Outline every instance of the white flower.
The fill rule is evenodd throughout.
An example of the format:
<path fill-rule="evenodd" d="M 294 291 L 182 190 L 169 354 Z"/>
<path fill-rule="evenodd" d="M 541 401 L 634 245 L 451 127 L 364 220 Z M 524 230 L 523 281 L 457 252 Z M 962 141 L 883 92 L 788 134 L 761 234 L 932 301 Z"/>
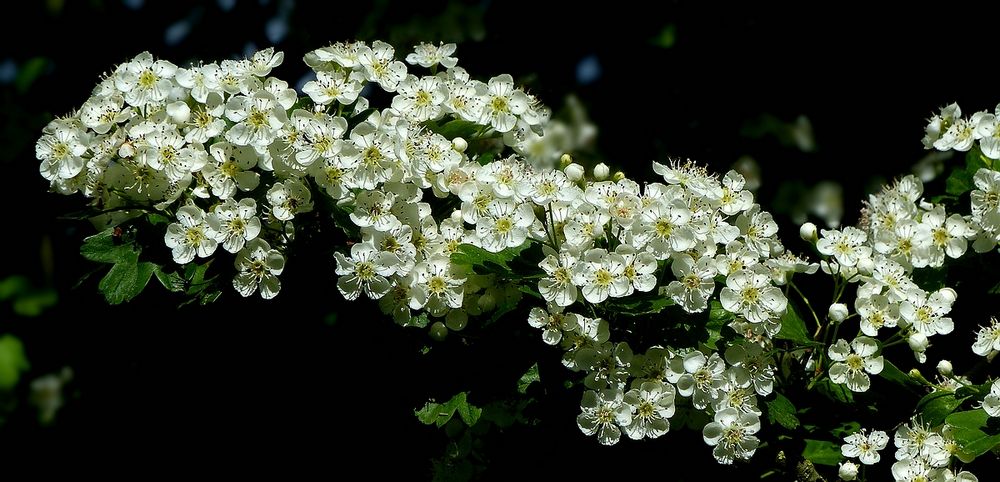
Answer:
<path fill-rule="evenodd" d="M 736 225 L 740 230 L 745 246 L 752 251 L 763 257 L 769 256 L 771 252 L 771 248 L 774 241 L 774 236 L 778 230 L 778 225 L 774 222 L 771 214 L 760 209 L 760 206 L 755 204 L 737 218 Z"/>
<path fill-rule="evenodd" d="M 82 157 L 87 151 L 87 146 L 81 141 L 79 131 L 65 127 L 58 127 L 51 135 L 44 135 L 36 142 L 36 158 L 42 162 L 40 172 L 46 180 L 69 179 L 78 175 L 84 169 L 85 161 Z"/>
<path fill-rule="evenodd" d="M 537 307 L 533 307 L 529 313 L 528 320 L 530 326 L 543 330 L 542 334 L 542 338 L 545 343 L 551 345 L 558 345 L 562 339 L 564 330 L 572 331 L 580 324 L 579 315 L 568 313 L 562 313 L 560 307 L 551 307 L 550 311 Z"/>
<path fill-rule="evenodd" d="M 704 311 L 708 305 L 707 301 L 715 289 L 714 277 L 717 273 L 714 266 L 714 260 L 707 256 L 700 258 L 696 263 L 692 257 L 686 254 L 673 256 L 671 269 L 676 280 L 671 282 L 666 288 L 666 293 L 687 312 L 692 313 Z"/>
<path fill-rule="evenodd" d="M 894 437 L 894 443 L 897 448 L 895 456 L 897 460 L 913 459 L 921 461 L 926 466 L 941 467 L 946 465 L 952 454 L 947 450 L 948 443 L 940 433 L 933 431 L 923 423 L 914 421 L 909 425 L 903 425 L 896 430 Z"/>
<path fill-rule="evenodd" d="M 971 209 L 973 221 L 980 224 L 986 229 L 994 232 L 1000 229 L 1000 172 L 985 168 L 981 168 L 975 173 L 973 180 L 976 188 L 971 193 Z"/>
<path fill-rule="evenodd" d="M 577 264 L 573 276 L 573 283 L 580 286 L 585 299 L 592 303 L 601 303 L 609 297 L 618 297 L 625 296 L 631 286 L 629 280 L 624 277 L 625 267 L 624 260 L 621 255 L 609 254 L 604 248 L 594 248 L 585 252 L 583 257 Z"/>
<path fill-rule="evenodd" d="M 207 104 L 195 106 L 189 117 L 185 122 L 186 126 L 184 127 L 185 137 L 185 141 L 189 143 L 206 143 L 223 132 L 226 126 L 226 122 L 222 118 L 225 112 L 225 106 L 221 95 L 217 93 L 212 93 L 207 100 Z"/>
<path fill-rule="evenodd" d="M 1000 379 L 997 379 L 992 383 L 990 392 L 984 399 L 982 403 L 982 407 L 990 417 L 1000 417 Z"/>
<path fill-rule="evenodd" d="M 173 85 L 171 81 L 178 69 L 175 65 L 167 61 L 162 60 L 154 61 L 152 55 L 147 52 L 143 52 L 127 63 L 120 65 L 114 74 L 116 88 L 124 93 L 124 99 L 130 105 L 137 107 L 142 107 L 148 104 L 155 104 L 163 102 L 168 96 Z"/>
<path fill-rule="evenodd" d="M 172 248 L 173 260 L 180 264 L 185 264 L 193 260 L 195 256 L 206 257 L 214 253 L 217 247 L 217 241 L 209 236 L 210 229 L 205 220 L 205 213 L 196 206 L 188 205 L 178 209 L 176 216 L 179 222 L 170 224 L 164 238 L 166 246 Z"/>
<path fill-rule="evenodd" d="M 933 143 L 935 148 L 942 151 L 953 150 L 964 152 L 969 150 L 974 145 L 976 129 L 978 123 L 980 119 L 974 116 L 975 121 L 962 118 L 955 119 L 951 126 L 940 136 L 942 137 Z"/>
<path fill-rule="evenodd" d="M 967 240 L 975 235 L 975 230 L 970 227 L 962 216 L 954 214 L 946 218 L 946 214 L 943 207 L 939 206 L 934 209 L 923 214 L 919 228 L 920 235 L 928 240 L 922 247 L 923 252 L 918 250 L 918 256 L 914 260 L 914 266 L 922 267 L 923 263 L 917 263 L 918 258 L 925 261 L 927 266 L 942 266 L 946 254 L 949 258 L 958 258 L 966 252 L 968 244 Z"/>
<path fill-rule="evenodd" d="M 707 424 L 703 430 L 703 438 L 708 445 L 715 447 L 713 454 L 720 464 L 732 464 L 735 459 L 748 460 L 754 454 L 759 444 L 758 438 L 753 435 L 760 430 L 759 416 L 752 413 L 741 413 L 731 407 L 715 414 L 714 421 Z"/>
<path fill-rule="evenodd" d="M 859 259 L 870 257 L 872 253 L 872 249 L 865 244 L 868 236 L 865 232 L 853 227 L 845 227 L 843 231 L 833 230 L 821 230 L 822 237 L 817 242 L 817 250 L 822 254 L 835 257 L 838 263 L 844 266 L 855 266 Z"/>
<path fill-rule="evenodd" d="M 988 356 L 996 352 L 1000 351 L 1000 322 L 995 318 L 991 318 L 989 325 L 980 327 L 977 335 L 976 340 L 972 346 L 972 351 L 976 354 L 982 356 Z"/>
<path fill-rule="evenodd" d="M 840 339 L 829 348 L 828 355 L 834 362 L 830 368 L 829 373 L 831 381 L 838 384 L 847 384 L 848 388 L 855 392 L 866 392 L 870 386 L 870 379 L 868 374 L 877 375 L 882 371 L 884 363 L 882 356 L 873 356 L 878 350 L 878 343 L 873 339 L 866 336 L 859 336 L 849 344 L 846 340 Z"/>
<path fill-rule="evenodd" d="M 414 51 L 406 56 L 406 62 L 412 65 L 420 65 L 421 67 L 430 68 L 438 64 L 451 69 L 457 65 L 457 58 L 452 56 L 457 49 L 456 44 L 452 43 L 435 45 L 428 43 L 421 43 L 414 47 Z"/>
<path fill-rule="evenodd" d="M 722 178 L 722 195 L 718 202 L 720 211 L 726 215 L 734 215 L 743 211 L 749 210 L 753 203 L 753 196 L 751 192 L 744 189 L 746 182 L 742 174 L 738 173 L 737 171 L 731 170 Z"/>
<path fill-rule="evenodd" d="M 918 332 L 927 336 L 950 333 L 954 328 L 954 324 L 951 318 L 944 316 L 950 312 L 953 299 L 940 291 L 928 295 L 921 293 L 912 293 L 909 298 L 901 303 L 899 310 L 901 318 L 907 326 L 911 326 Z"/>
<path fill-rule="evenodd" d="M 539 280 L 538 285 L 539 292 L 546 301 L 561 307 L 569 306 L 577 300 L 578 294 L 578 288 L 573 283 L 572 277 L 578 259 L 569 252 L 563 251 L 557 255 L 553 254 L 546 257 L 539 265 L 545 272 L 546 276 Z"/>
<path fill-rule="evenodd" d="M 261 297 L 265 299 L 270 299 L 277 295 L 281 286 L 280 281 L 277 277 L 283 270 L 285 261 L 283 256 L 276 250 L 271 248 L 267 242 L 260 238 L 256 238 L 246 243 L 245 247 L 237 254 L 235 261 L 236 269 L 240 271 L 234 278 L 233 283 L 234 287 L 242 296 L 247 297 L 251 295 L 259 288 Z"/>
<path fill-rule="evenodd" d="M 621 389 L 606 389 L 599 392 L 591 390 L 585 391 L 581 404 L 582 413 L 576 418 L 578 426 L 584 434 L 589 436 L 597 434 L 599 442 L 603 445 L 614 445 L 619 441 L 621 433 L 619 426 L 627 426 L 632 422 L 631 406 L 623 402 L 623 393 Z"/>
<path fill-rule="evenodd" d="M 410 306 L 413 310 L 425 307 L 432 314 L 436 316 L 444 315 L 450 309 L 457 309 L 462 307 L 463 301 L 465 279 L 454 275 L 449 257 L 438 256 L 419 263 L 414 269 L 416 277 L 411 295 Z"/>
<path fill-rule="evenodd" d="M 692 403 L 696 409 L 704 409 L 719 397 L 719 390 L 725 386 L 726 381 L 723 376 L 725 368 L 725 363 L 716 352 L 707 358 L 701 352 L 693 351 L 683 357 L 683 374 L 676 380 L 678 393 L 686 397 L 692 397 Z"/>
<path fill-rule="evenodd" d="M 316 80 L 307 81 L 301 90 L 315 103 L 321 105 L 326 105 L 335 101 L 343 105 L 352 104 L 358 97 L 363 87 L 362 82 L 365 78 L 357 71 L 347 72 L 340 70 L 332 71 L 318 71 Z"/>
<path fill-rule="evenodd" d="M 747 342 L 730 346 L 725 352 L 725 360 L 731 365 L 742 368 L 748 373 L 756 393 L 762 396 L 770 394 L 773 390 L 775 367 L 760 344 Z"/>
<path fill-rule="evenodd" d="M 366 46 L 360 48 L 357 55 L 358 63 L 363 67 L 365 75 L 368 80 L 376 82 L 387 92 L 394 92 L 399 84 L 406 77 L 406 67 L 402 62 L 394 60 L 394 47 L 381 41 L 374 41 L 370 48 Z"/>
<path fill-rule="evenodd" d="M 635 238 L 635 247 L 640 248 L 645 248 L 660 260 L 667 259 L 670 255 L 688 250 L 694 247 L 697 241 L 694 233 L 689 226 L 691 219 L 691 211 L 678 199 L 671 201 L 655 201 L 641 213 L 641 225 L 634 228 Z"/>
<path fill-rule="evenodd" d="M 891 472 L 894 480 L 898 482 L 913 482 L 936 481 L 943 480 L 933 474 L 940 474 L 940 471 L 934 470 L 924 459 L 901 459 L 894 463 L 891 468 Z"/>
<path fill-rule="evenodd" d="M 921 140 L 926 150 L 936 146 L 936 142 L 940 139 L 942 133 L 948 130 L 957 118 L 961 117 L 961 110 L 956 102 L 941 108 L 939 114 L 934 116 L 930 119 L 925 131 L 925 137 Z"/>
<path fill-rule="evenodd" d="M 208 156 L 202 147 L 185 147 L 185 140 L 177 134 L 175 129 L 171 128 L 156 132 L 146 138 L 148 145 L 143 154 L 146 163 L 154 169 L 162 171 L 171 182 L 178 182 L 193 171 L 200 170 L 208 162 Z"/>
<path fill-rule="evenodd" d="M 860 462 L 866 465 L 872 465 L 877 463 L 880 459 L 879 451 L 885 448 L 889 440 L 887 434 L 883 431 L 874 431 L 868 432 L 862 430 L 858 432 L 850 435 L 844 438 L 845 443 L 841 447 L 841 452 L 846 457 L 853 458 L 858 457 Z"/>
<path fill-rule="evenodd" d="M 787 300 L 778 288 L 771 285 L 768 271 L 759 264 L 748 270 L 742 270 L 729 274 L 726 281 L 727 285 L 720 291 L 720 300 L 723 308 L 732 313 L 740 314 L 751 323 L 762 323 L 772 319 L 778 319 L 787 307 Z"/>
<path fill-rule="evenodd" d="M 392 265 L 395 257 L 379 251 L 372 245 L 365 243 L 356 243 L 351 248 L 351 257 L 349 258 L 338 252 L 334 254 L 337 261 L 336 273 L 340 276 L 337 283 L 338 289 L 347 300 L 356 300 L 362 292 L 369 298 L 378 299 L 384 296 L 391 288 L 391 283 L 385 278 L 392 274 L 395 269 Z"/>
<path fill-rule="evenodd" d="M 636 440 L 644 438 L 658 438 L 669 431 L 669 419 L 675 412 L 674 400 L 675 396 L 674 386 L 656 381 L 648 381 L 641 384 L 639 388 L 634 388 L 625 393 L 624 403 L 631 407 L 632 417 L 631 423 L 623 427 L 625 432 L 631 439 Z"/>
<path fill-rule="evenodd" d="M 897 326 L 897 322 L 899 317 L 899 308 L 898 304 L 889 302 L 888 298 L 882 295 L 874 295 L 867 298 L 858 297 L 855 302 L 855 307 L 860 317 L 860 326 L 861 330 L 864 334 L 872 337 L 877 336 L 878 332 L 881 328 L 891 328 Z"/>
<path fill-rule="evenodd" d="M 482 112 L 478 123 L 484 125 L 490 125 L 498 132 L 507 132 L 514 128 L 518 116 L 526 111 L 528 104 L 527 96 L 522 91 L 515 89 L 512 77 L 506 73 L 488 80 L 487 91 L 483 97 L 482 105 Z"/>
<path fill-rule="evenodd" d="M 642 292 L 648 292 L 653 290 L 656 286 L 656 278 L 655 273 L 657 269 L 656 259 L 651 254 L 644 252 L 637 252 L 631 245 L 625 244 L 620 244 L 615 250 L 615 254 L 620 255 L 625 265 L 623 276 L 630 281 L 630 286 L 625 296 L 633 294 L 633 289 Z"/>
<path fill-rule="evenodd" d="M 241 199 L 238 204 L 231 199 L 221 204 L 216 205 L 212 213 L 207 216 L 207 223 L 210 229 L 209 233 L 217 242 L 222 243 L 224 249 L 231 253 L 236 253 L 242 250 L 246 242 L 255 239 L 261 231 L 260 219 L 255 215 L 257 206 L 255 200 L 251 198 Z"/>
<path fill-rule="evenodd" d="M 210 153 L 216 162 L 207 163 L 202 172 L 212 189 L 213 194 L 223 200 L 231 198 L 238 188 L 242 191 L 249 191 L 255 189 L 259 184 L 259 173 L 252 170 L 257 164 L 258 155 L 252 147 L 246 146 L 236 146 L 228 142 L 215 142 L 210 149 Z"/>
<path fill-rule="evenodd" d="M 268 191 L 266 197 L 271 206 L 272 215 L 278 220 L 287 221 L 293 219 L 295 215 L 313 210 L 313 204 L 311 200 L 311 191 L 304 183 L 298 180 L 289 179 L 283 182 L 276 182 Z"/>
<path fill-rule="evenodd" d="M 510 200 L 498 199 L 491 202 L 488 206 L 486 214 L 478 219 L 476 223 L 476 233 L 484 249 L 491 252 L 498 252 L 510 247 L 517 247 L 524 243 L 528 235 L 528 229 L 536 219 L 530 204 L 526 203 L 517 204 Z"/>
<path fill-rule="evenodd" d="M 271 70 L 281 64 L 284 58 L 284 52 L 275 52 L 274 47 L 269 47 L 255 52 L 249 60 L 249 71 L 254 75 L 260 77 L 265 77 L 270 74 Z"/>
<path fill-rule="evenodd" d="M 442 104 L 447 100 L 448 92 L 440 78 L 433 76 L 418 78 L 410 74 L 398 85 L 397 94 L 392 101 L 392 108 L 397 110 L 403 117 L 412 122 L 420 122 L 439 119 L 442 113 Z"/>
<path fill-rule="evenodd" d="M 234 144 L 242 146 L 251 145 L 261 151 L 266 149 L 276 138 L 279 130 L 288 120 L 286 112 L 278 102 L 274 95 L 264 90 L 259 90 L 251 96 L 236 95 L 230 98 L 226 105 L 225 113 L 227 118 L 236 124 L 226 132 L 225 138 Z"/>

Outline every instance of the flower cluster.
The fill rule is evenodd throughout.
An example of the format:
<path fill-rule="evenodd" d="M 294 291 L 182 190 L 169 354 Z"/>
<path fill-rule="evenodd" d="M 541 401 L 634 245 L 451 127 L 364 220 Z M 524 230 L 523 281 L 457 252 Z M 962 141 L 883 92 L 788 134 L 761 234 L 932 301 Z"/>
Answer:
<path fill-rule="evenodd" d="M 969 471 L 952 468 L 954 457 L 960 450 L 947 425 L 934 429 L 916 420 L 910 422 L 899 426 L 894 435 L 893 441 L 896 448 L 895 461 L 890 469 L 894 480 L 907 482 L 925 480 L 975 482 L 979 479 Z M 885 449 L 889 441 L 888 435 L 882 431 L 868 431 L 862 430 L 845 437 L 842 452 L 845 457 L 858 459 L 862 464 L 871 465 L 878 463 L 881 458 L 879 451 Z M 854 480 L 857 474 L 857 465 L 850 461 L 841 464 L 840 475 L 843 480 Z"/>

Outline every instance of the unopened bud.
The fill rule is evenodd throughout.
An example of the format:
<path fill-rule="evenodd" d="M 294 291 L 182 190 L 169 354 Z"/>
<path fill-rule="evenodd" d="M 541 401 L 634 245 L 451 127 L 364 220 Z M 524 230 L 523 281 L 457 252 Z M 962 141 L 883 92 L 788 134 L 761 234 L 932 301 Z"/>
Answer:
<path fill-rule="evenodd" d="M 559 166 L 562 170 L 563 169 L 574 162 L 573 161 L 572 157 L 568 154 L 563 154 L 560 158 L 560 162 Z"/>
<path fill-rule="evenodd" d="M 859 469 L 858 465 L 850 461 L 848 461 L 841 464 L 838 471 L 838 474 L 841 480 L 848 481 L 852 481 L 856 480 L 858 473 Z"/>
<path fill-rule="evenodd" d="M 468 147 L 468 143 L 463 137 L 457 137 L 452 140 L 452 145 L 454 150 L 461 153 L 465 151 Z"/>
<path fill-rule="evenodd" d="M 811 243 L 817 241 L 818 237 L 818 232 L 817 227 L 814 223 L 810 222 L 806 222 L 800 226 L 799 234 L 802 239 L 806 241 Z"/>
<path fill-rule="evenodd" d="M 621 171 L 616 171 L 612 177 L 612 180 L 616 182 L 620 181 L 624 179 L 625 179 L 625 174 Z"/>
<path fill-rule="evenodd" d="M 571 181 L 576 182 L 582 179 L 585 173 L 584 167 L 581 164 L 571 163 L 564 168 L 564 171 L 567 177 Z"/>
<path fill-rule="evenodd" d="M 912 351 L 919 353 L 925 351 L 929 345 L 929 341 L 927 337 L 923 334 L 918 332 L 912 334 L 908 337 L 907 341 Z"/>
<path fill-rule="evenodd" d="M 953 371 L 953 367 L 952 363 L 948 360 L 941 360 L 937 365 L 937 369 L 939 373 L 943 376 L 948 377 L 952 375 Z"/>
<path fill-rule="evenodd" d="M 600 163 L 593 167 L 593 175 L 594 179 L 598 181 L 602 181 L 608 178 L 610 174 L 610 168 L 604 163 Z"/>
<path fill-rule="evenodd" d="M 848 307 L 843 303 L 834 303 L 830 305 L 828 312 L 828 316 L 833 322 L 839 323 L 845 320 L 849 314 Z"/>
<path fill-rule="evenodd" d="M 955 290 L 949 287 L 945 287 L 938 290 L 937 293 L 941 295 L 949 304 L 953 304 L 957 298 L 957 294 Z"/>

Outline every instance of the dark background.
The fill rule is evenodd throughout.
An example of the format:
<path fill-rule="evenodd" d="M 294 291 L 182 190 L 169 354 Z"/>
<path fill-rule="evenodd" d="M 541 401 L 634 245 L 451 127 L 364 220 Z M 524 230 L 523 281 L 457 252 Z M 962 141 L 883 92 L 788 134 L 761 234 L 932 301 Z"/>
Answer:
<path fill-rule="evenodd" d="M 478 78 L 509 72 L 557 111 L 568 93 L 576 93 L 599 128 L 597 157 L 638 178 L 649 178 L 649 161 L 673 156 L 698 160 L 722 172 L 741 156 L 750 155 L 760 163 L 764 183 L 758 196 L 766 206 L 780 195 L 780 185 L 832 180 L 843 184 L 847 222 L 852 220 L 871 184 L 903 173 L 924 154 L 920 141 L 927 117 L 940 106 L 956 100 L 968 111 L 993 109 L 992 40 L 987 29 L 955 28 L 937 12 L 907 10 L 906 19 L 838 2 L 806 6 L 733 6 L 662 1 L 655 10 L 624 2 L 556 4 L 540 13 L 539 2 L 214 2 L 50 1 L 25 5 L 26 13 L 6 19 L 27 30 L 0 30 L 0 111 L 3 115 L 0 163 L 6 178 L 0 278 L 23 274 L 40 290 L 55 290 L 60 301 L 38 318 L 16 317 L 8 305 L 0 305 L 0 330 L 21 337 L 32 365 L 26 379 L 70 366 L 76 375 L 66 390 L 67 404 L 51 427 L 38 426 L 23 381 L 18 388 L 19 403 L 0 430 L 0 441 L 13 459 L 99 457 L 182 468 L 193 461 L 291 468 L 315 466 L 336 474 L 358 467 L 407 472 L 419 479 L 429 475 L 428 458 L 442 455 L 443 435 L 417 422 L 411 412 L 430 397 L 447 398 L 458 387 L 486 400 L 499 380 L 513 379 L 535 360 L 559 380 L 558 350 L 544 346 L 535 332 L 525 339 L 520 320 L 510 320 L 510 344 L 451 339 L 421 356 L 425 332 L 398 328 L 369 302 L 345 303 L 336 292 L 332 260 L 289 260 L 281 295 L 273 302 L 240 298 L 229 290 L 215 306 L 177 309 L 177 301 L 153 283 L 137 302 L 121 307 L 106 307 L 93 280 L 73 288 L 94 267 L 76 254 L 82 238 L 94 232 L 89 226 L 56 218 L 81 207 L 80 198 L 47 193 L 47 184 L 38 174 L 33 145 L 46 121 L 80 106 L 104 71 L 144 50 L 183 66 L 193 59 L 224 59 L 273 44 L 287 53 L 285 64 L 273 74 L 295 84 L 308 70 L 298 59 L 307 51 L 338 40 L 382 38 L 395 44 L 399 57 L 418 40 L 459 42 L 459 63 Z M 490 475 L 556 471 L 564 475 L 608 471 L 644 473 L 661 460 L 668 471 L 699 473 L 701 464 L 715 464 L 697 433 L 604 449 L 575 429 L 579 392 L 552 387 L 533 409 L 539 424 L 510 430 L 495 439 L 489 450 Z M 793 122 L 801 115 L 810 119 L 816 146 L 808 152 L 790 145 L 765 126 Z M 586 79 L 577 74 L 582 62 L 599 72 Z M 794 238 L 794 224 L 782 217 L 782 231 Z"/>

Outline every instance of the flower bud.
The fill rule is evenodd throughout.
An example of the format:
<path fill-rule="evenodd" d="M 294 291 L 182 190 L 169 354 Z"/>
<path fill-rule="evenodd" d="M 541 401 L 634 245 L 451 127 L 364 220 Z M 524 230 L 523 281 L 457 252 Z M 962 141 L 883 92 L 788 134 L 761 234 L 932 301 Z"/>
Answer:
<path fill-rule="evenodd" d="M 562 154 L 561 158 L 560 156 L 559 166 L 562 170 L 563 169 L 574 162 L 573 161 L 572 157 L 568 154 Z"/>
<path fill-rule="evenodd" d="M 845 320 L 849 314 L 848 307 L 843 303 L 834 303 L 829 306 L 828 315 L 829 319 L 837 323 L 839 323 Z"/>
<path fill-rule="evenodd" d="M 874 260 L 870 257 L 865 257 L 858 259 L 856 268 L 858 272 L 866 276 L 871 275 L 874 270 Z"/>
<path fill-rule="evenodd" d="M 953 374 L 953 367 L 952 363 L 948 360 L 941 360 L 937 365 L 937 369 L 939 373 L 943 376 L 948 377 Z"/>
<path fill-rule="evenodd" d="M 576 182 L 582 179 L 585 173 L 585 169 L 581 164 L 571 163 L 564 168 L 564 171 L 567 177 L 571 181 Z"/>
<path fill-rule="evenodd" d="M 602 181 L 608 178 L 610 174 L 610 169 L 606 164 L 602 162 L 593 167 L 593 175 L 594 179 L 598 181 Z"/>
<path fill-rule="evenodd" d="M 800 226 L 799 232 L 800 238 L 808 242 L 812 243 L 818 241 L 818 232 L 817 227 L 814 223 L 810 222 L 806 222 Z"/>
<path fill-rule="evenodd" d="M 859 469 L 858 465 L 850 461 L 842 463 L 839 467 L 838 474 L 841 480 L 848 481 L 852 481 L 856 480 L 858 473 Z"/>
<path fill-rule="evenodd" d="M 929 339 L 923 334 L 918 332 L 912 334 L 908 337 L 907 341 L 912 351 L 917 352 L 917 353 L 926 351 L 929 345 Z"/>
<path fill-rule="evenodd" d="M 454 150 L 460 153 L 464 152 L 468 147 L 468 143 L 463 137 L 457 137 L 452 140 L 452 146 Z"/>
<path fill-rule="evenodd" d="M 626 178 L 625 174 L 621 171 L 616 171 L 612 177 L 612 180 L 616 182 L 620 181 Z"/>
<path fill-rule="evenodd" d="M 953 304 L 957 298 L 957 294 L 955 290 L 949 287 L 945 287 L 938 290 L 937 293 L 944 297 L 949 304 Z"/>
<path fill-rule="evenodd" d="M 167 105 L 166 110 L 168 116 L 175 122 L 181 124 L 187 123 L 190 118 L 190 107 L 183 101 L 178 101 Z"/>
<path fill-rule="evenodd" d="M 461 210 L 455 209 L 457 210 L 453 210 L 449 217 L 455 222 L 461 222 L 463 218 Z"/>

